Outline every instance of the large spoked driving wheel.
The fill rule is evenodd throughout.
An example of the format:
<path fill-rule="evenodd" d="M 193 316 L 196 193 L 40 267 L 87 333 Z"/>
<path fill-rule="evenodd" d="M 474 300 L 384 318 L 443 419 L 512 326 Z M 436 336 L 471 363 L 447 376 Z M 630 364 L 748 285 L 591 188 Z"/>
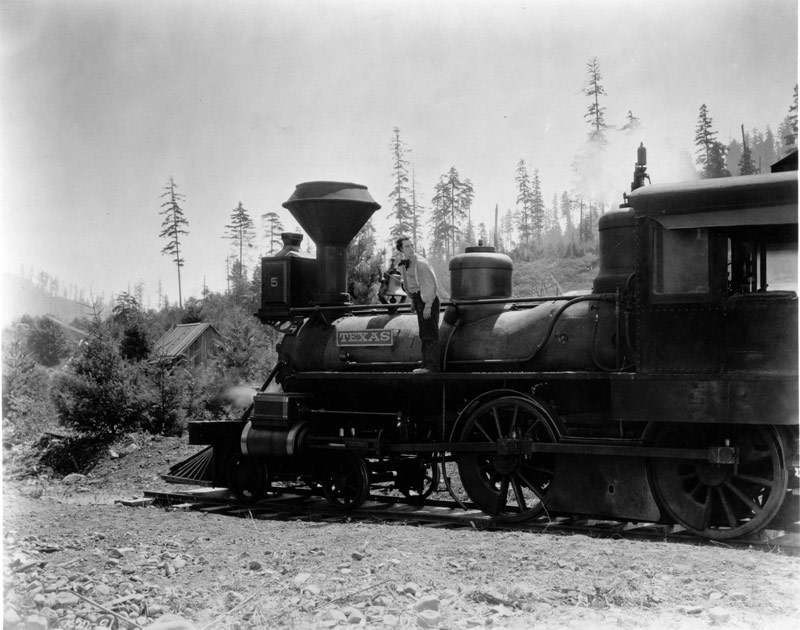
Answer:
<path fill-rule="evenodd" d="M 654 491 L 662 507 L 673 520 L 699 536 L 711 539 L 725 539 L 734 538 L 755 532 L 767 526 L 780 508 L 785 498 L 788 480 L 788 473 L 779 436 L 772 427 L 740 425 L 663 424 L 648 432 L 648 442 L 654 446 L 676 448 L 700 448 L 726 446 L 736 447 L 739 452 L 738 464 L 714 464 L 707 461 L 670 459 L 655 459 L 650 462 L 651 479 Z"/>
<path fill-rule="evenodd" d="M 334 454 L 324 463 L 321 474 L 321 483 L 324 495 L 332 506 L 343 511 L 354 510 L 361 506 L 368 497 L 369 493 L 369 474 L 365 461 L 360 457 L 352 455 Z"/>
<path fill-rule="evenodd" d="M 476 506 L 500 520 L 509 521 L 523 521 L 538 517 L 544 511 L 547 492 L 553 480 L 554 463 L 552 454 L 535 453 L 502 455 L 490 452 L 460 453 L 457 458 L 460 479 L 469 497 Z M 500 439 L 523 439 L 541 443 L 556 443 L 556 435 L 549 417 L 535 401 L 521 396 L 506 396 L 482 404 L 468 417 L 459 436 L 459 442 L 485 442 L 491 450 Z"/>
<path fill-rule="evenodd" d="M 228 461 L 226 474 L 227 478 L 228 488 L 240 499 L 255 501 L 265 496 L 269 486 L 268 476 L 266 467 L 263 463 L 254 461 L 240 453 L 234 453 Z"/>

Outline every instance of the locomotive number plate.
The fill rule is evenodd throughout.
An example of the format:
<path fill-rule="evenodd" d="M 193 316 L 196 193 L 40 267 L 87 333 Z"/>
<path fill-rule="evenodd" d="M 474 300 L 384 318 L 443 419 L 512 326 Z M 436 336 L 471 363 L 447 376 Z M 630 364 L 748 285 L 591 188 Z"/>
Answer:
<path fill-rule="evenodd" d="M 396 335 L 398 331 L 390 329 L 383 329 L 381 330 L 347 331 L 341 331 L 337 330 L 337 346 L 342 347 L 365 346 L 392 346 Z"/>

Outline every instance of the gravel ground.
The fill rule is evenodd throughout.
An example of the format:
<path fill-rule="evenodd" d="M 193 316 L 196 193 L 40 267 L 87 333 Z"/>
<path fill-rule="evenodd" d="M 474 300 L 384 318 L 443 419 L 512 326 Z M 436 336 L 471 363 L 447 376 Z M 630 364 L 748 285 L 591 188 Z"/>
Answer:
<path fill-rule="evenodd" d="M 395 524 L 282 522 L 149 507 L 126 507 L 114 502 L 166 487 L 159 475 L 194 451 L 180 438 L 155 438 L 137 435 L 125 438 L 87 475 L 57 480 L 20 474 L 20 455 L 6 452 L 3 505 L 4 565 L 4 628 L 147 628 L 153 630 L 364 627 L 375 628 L 611 629 L 796 628 L 800 610 L 800 559 L 762 551 L 594 538 L 581 535 L 528 534 L 427 528 Z"/>

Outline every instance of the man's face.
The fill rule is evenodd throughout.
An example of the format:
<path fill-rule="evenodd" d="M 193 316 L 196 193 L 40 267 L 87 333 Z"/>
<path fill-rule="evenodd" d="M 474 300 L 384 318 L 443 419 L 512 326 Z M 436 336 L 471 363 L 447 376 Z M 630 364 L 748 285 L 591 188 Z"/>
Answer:
<path fill-rule="evenodd" d="M 410 239 L 405 239 L 402 243 L 402 252 L 405 258 L 408 259 L 412 257 L 415 253 L 415 249 L 413 243 Z"/>

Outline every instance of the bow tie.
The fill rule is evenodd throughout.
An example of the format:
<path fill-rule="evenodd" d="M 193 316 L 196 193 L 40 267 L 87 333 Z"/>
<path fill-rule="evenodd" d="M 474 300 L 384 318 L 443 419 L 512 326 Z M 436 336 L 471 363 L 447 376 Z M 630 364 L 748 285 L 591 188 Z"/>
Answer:
<path fill-rule="evenodd" d="M 406 260 L 401 260 L 398 264 L 398 266 L 408 268 L 410 263 L 410 260 Z"/>

